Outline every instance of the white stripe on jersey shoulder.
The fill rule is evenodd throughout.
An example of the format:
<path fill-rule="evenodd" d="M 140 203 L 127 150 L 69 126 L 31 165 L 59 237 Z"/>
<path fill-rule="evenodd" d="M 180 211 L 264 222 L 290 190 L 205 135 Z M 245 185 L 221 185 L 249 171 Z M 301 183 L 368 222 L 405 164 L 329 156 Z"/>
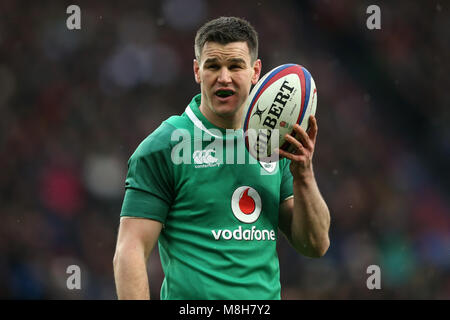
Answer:
<path fill-rule="evenodd" d="M 185 111 L 190 120 L 194 123 L 195 126 L 203 131 L 216 138 L 222 139 L 224 137 L 216 135 L 215 135 L 207 129 L 204 125 L 198 118 L 191 109 L 189 105 L 188 105 Z"/>
<path fill-rule="evenodd" d="M 282 202 L 286 201 L 294 197 L 292 194 L 291 196 L 289 196 L 280 202 Z"/>

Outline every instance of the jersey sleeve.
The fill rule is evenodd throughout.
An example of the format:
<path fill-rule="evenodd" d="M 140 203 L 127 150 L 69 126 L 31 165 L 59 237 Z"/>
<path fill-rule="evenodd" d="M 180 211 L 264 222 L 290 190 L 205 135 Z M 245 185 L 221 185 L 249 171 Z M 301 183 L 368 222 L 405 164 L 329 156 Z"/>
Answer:
<path fill-rule="evenodd" d="M 172 125 L 164 123 L 142 142 L 130 158 L 128 162 L 128 171 L 125 183 L 125 193 L 120 216 L 126 216 L 147 218 L 157 220 L 164 224 L 171 206 L 174 197 L 173 184 L 173 169 L 171 159 L 170 134 Z"/>
<path fill-rule="evenodd" d="M 279 162 L 281 173 L 280 197 L 280 202 L 282 202 L 293 195 L 293 178 L 290 169 L 289 170 L 290 160 L 285 158 Z"/>

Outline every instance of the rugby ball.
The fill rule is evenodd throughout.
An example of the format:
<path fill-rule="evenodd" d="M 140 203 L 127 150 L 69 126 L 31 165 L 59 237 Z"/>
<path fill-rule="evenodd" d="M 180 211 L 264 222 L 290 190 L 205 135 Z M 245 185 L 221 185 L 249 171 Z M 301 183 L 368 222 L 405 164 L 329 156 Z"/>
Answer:
<path fill-rule="evenodd" d="M 273 152 L 277 148 L 290 152 L 295 150 L 284 137 L 287 134 L 296 135 L 293 127 L 297 122 L 304 130 L 308 129 L 309 115 L 315 115 L 317 103 L 317 92 L 314 80 L 306 68 L 297 64 L 284 64 L 273 69 L 264 75 L 252 89 L 244 105 L 242 128 L 244 132 L 246 148 L 252 156 L 261 161 L 277 161 L 279 157 Z"/>

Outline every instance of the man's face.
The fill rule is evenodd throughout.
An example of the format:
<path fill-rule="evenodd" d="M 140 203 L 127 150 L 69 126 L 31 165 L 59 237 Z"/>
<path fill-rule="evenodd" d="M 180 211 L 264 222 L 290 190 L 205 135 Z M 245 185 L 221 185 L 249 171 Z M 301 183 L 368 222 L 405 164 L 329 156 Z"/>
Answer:
<path fill-rule="evenodd" d="M 224 45 L 214 42 L 206 42 L 201 52 L 200 61 L 194 60 L 194 70 L 196 82 L 200 84 L 202 96 L 202 102 L 208 114 L 212 113 L 213 117 L 228 118 L 242 115 L 241 114 L 242 107 L 248 96 L 252 84 L 257 84 L 261 70 L 261 61 L 258 59 L 252 64 L 248 46 L 246 42 L 234 42 Z"/>

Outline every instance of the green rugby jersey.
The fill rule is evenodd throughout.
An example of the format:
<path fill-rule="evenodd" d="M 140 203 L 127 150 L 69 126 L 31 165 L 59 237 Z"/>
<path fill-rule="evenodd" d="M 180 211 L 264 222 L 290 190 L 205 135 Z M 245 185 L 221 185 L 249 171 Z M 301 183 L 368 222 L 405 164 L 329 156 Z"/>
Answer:
<path fill-rule="evenodd" d="M 292 176 L 289 170 L 289 161 L 284 159 L 270 165 L 257 162 L 245 149 L 242 130 L 226 130 L 216 127 L 207 120 L 199 110 L 201 95 L 196 95 L 181 116 L 173 116 L 166 120 L 140 144 L 129 160 L 125 194 L 121 215 L 154 219 L 164 224 L 157 243 L 165 276 L 161 289 L 160 299 L 280 299 L 280 287 L 279 264 L 276 249 L 276 241 L 278 234 L 279 203 L 293 195 Z"/>

